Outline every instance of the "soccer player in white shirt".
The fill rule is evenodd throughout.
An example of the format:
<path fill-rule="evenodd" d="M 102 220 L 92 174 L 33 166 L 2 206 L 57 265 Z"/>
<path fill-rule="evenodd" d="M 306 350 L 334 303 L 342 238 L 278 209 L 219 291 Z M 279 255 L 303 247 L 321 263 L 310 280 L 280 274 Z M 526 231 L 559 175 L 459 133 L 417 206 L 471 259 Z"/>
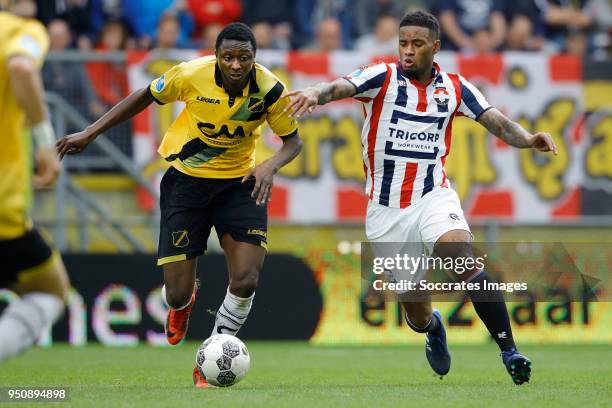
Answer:
<path fill-rule="evenodd" d="M 452 122 L 455 115 L 465 115 L 477 121 L 493 134 L 512 146 L 519 148 L 533 148 L 543 152 L 558 152 L 550 133 L 541 132 L 531 134 L 490 105 L 479 91 L 460 75 L 443 72 L 434 61 L 434 56 L 440 49 L 439 23 L 435 17 L 426 12 L 416 11 L 405 15 L 399 26 L 399 59 L 395 64 L 379 63 L 357 70 L 348 76 L 289 93 L 292 101 L 287 109 L 296 117 L 312 112 L 316 106 L 351 96 L 363 102 L 366 117 L 362 133 L 363 157 L 366 173 L 366 193 L 369 198 L 366 221 L 366 234 L 370 242 L 392 242 L 419 243 L 427 253 L 433 253 L 443 258 L 473 258 L 472 235 L 463 214 L 458 197 L 446 178 L 444 164 L 451 147 Z M 483 292 L 483 282 L 492 280 L 484 269 L 474 269 L 457 275 L 461 281 L 479 283 L 480 290 L 467 291 L 477 313 L 500 348 L 503 362 L 516 385 L 530 381 L 531 360 L 517 352 L 503 295 L 498 291 Z M 417 332 L 426 333 L 426 356 L 433 370 L 440 375 L 448 374 L 451 359 L 448 350 L 445 331 L 440 313 L 432 309 L 430 300 L 422 301 L 402 301 L 408 325 Z"/>

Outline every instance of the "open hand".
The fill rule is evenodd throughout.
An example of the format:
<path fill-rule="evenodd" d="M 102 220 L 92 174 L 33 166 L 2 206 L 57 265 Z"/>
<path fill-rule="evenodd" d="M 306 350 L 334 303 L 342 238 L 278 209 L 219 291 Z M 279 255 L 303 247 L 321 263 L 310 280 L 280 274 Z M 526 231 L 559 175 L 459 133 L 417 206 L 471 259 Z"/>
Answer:
<path fill-rule="evenodd" d="M 57 141 L 56 146 L 56 150 L 60 161 L 66 154 L 71 155 L 77 154 L 84 150 L 87 146 L 93 139 L 90 134 L 84 131 L 76 133 L 67 136 Z"/>
<path fill-rule="evenodd" d="M 251 197 L 256 199 L 256 205 L 265 205 L 271 200 L 271 192 L 273 184 L 273 177 L 276 171 L 273 165 L 266 161 L 253 168 L 243 177 L 242 181 L 243 183 L 251 177 L 255 177 L 256 181 Z"/>
<path fill-rule="evenodd" d="M 291 103 L 283 111 L 288 112 L 290 117 L 299 117 L 307 113 L 312 113 L 318 103 L 320 91 L 313 87 L 309 87 L 302 90 L 297 90 L 290 92 L 283 97 L 287 98 L 291 98 Z"/>

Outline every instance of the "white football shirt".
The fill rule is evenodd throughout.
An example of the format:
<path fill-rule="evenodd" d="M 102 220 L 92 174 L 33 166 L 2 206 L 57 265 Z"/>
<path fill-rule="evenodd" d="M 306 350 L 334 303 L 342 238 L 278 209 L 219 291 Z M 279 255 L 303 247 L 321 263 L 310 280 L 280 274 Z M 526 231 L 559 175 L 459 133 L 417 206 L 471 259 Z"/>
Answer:
<path fill-rule="evenodd" d="M 459 74 L 442 72 L 435 62 L 430 83 L 426 86 L 404 76 L 397 64 L 377 63 L 356 71 L 346 77 L 357 89 L 356 99 L 364 103 L 365 121 L 362 132 L 363 157 L 366 176 L 366 196 L 380 204 L 396 208 L 405 208 L 436 188 L 450 188 L 444 169 L 445 160 L 451 149 L 452 121 L 456 115 L 465 115 L 475 120 L 491 107 L 478 89 Z"/>

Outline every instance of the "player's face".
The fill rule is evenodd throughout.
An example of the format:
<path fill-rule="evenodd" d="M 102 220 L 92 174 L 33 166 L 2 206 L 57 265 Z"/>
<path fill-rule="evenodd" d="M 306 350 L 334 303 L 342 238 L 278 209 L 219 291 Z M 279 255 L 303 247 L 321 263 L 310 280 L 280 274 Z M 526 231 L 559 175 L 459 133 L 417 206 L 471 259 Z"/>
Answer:
<path fill-rule="evenodd" d="M 399 31 L 399 59 L 401 67 L 404 73 L 418 76 L 421 74 L 428 74 L 433 66 L 433 58 L 440 48 L 440 41 L 435 39 L 429 28 L 417 26 L 402 26 Z"/>
<path fill-rule="evenodd" d="M 246 41 L 230 40 L 224 39 L 217 50 L 216 55 L 218 65 L 225 82 L 231 85 L 243 85 L 254 66 L 255 54 L 252 46 L 250 42 Z"/>

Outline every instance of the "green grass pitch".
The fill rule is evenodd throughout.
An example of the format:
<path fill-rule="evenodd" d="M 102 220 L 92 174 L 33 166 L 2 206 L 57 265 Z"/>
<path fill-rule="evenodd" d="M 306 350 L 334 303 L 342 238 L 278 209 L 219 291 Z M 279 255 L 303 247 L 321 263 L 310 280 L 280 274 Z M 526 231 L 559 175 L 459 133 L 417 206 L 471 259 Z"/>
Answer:
<path fill-rule="evenodd" d="M 242 382 L 233 387 L 201 390 L 193 387 L 190 376 L 198 343 L 187 343 L 175 348 L 156 348 L 145 346 L 133 348 L 111 348 L 94 345 L 81 348 L 73 348 L 61 345 L 47 349 L 37 348 L 18 358 L 0 365 L 0 386 L 66 386 L 70 388 L 70 405 L 80 407 L 95 406 L 116 408 L 137 406 L 150 407 L 295 407 L 462 407 L 609 407 L 612 403 L 612 355 L 610 345 L 525 346 L 521 350 L 532 359 L 534 371 L 531 383 L 518 387 L 513 384 L 502 365 L 495 346 L 451 346 L 453 361 L 451 372 L 442 381 L 434 376 L 425 359 L 423 347 L 317 347 L 299 342 L 254 342 L 248 342 L 252 360 L 251 370 Z M 18 403 L 18 407 L 42 405 Z M 68 404 L 54 402 L 55 407 Z"/>

